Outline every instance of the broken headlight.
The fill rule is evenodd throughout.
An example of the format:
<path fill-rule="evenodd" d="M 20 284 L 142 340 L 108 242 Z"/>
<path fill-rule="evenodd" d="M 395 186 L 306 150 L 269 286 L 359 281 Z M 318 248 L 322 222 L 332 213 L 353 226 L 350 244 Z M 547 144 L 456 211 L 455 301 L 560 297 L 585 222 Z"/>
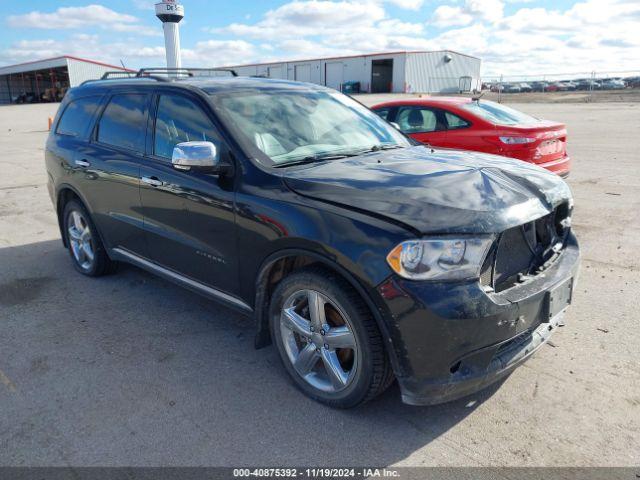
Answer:
<path fill-rule="evenodd" d="M 461 238 L 446 238 L 413 240 L 402 242 L 388 254 L 387 261 L 394 272 L 405 278 L 413 280 L 460 280 L 478 278 L 485 257 L 494 240 L 494 236 L 483 236 L 485 237 Z"/>

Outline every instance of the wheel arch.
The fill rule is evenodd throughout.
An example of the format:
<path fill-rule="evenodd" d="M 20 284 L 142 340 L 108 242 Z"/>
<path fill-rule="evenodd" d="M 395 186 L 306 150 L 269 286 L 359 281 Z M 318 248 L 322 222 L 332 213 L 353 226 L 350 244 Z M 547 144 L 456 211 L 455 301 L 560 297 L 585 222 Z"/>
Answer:
<path fill-rule="evenodd" d="M 55 208 L 58 220 L 58 224 L 63 244 L 66 249 L 68 246 L 64 229 L 64 220 L 63 215 L 64 209 L 67 203 L 72 200 L 78 200 L 87 210 L 91 214 L 93 213 L 91 207 L 77 189 L 68 184 L 62 184 L 57 188 Z M 96 227 L 101 240 L 103 240 L 102 235 L 97 226 Z"/>
<path fill-rule="evenodd" d="M 287 248 L 274 253 L 265 259 L 261 266 L 256 280 L 255 291 L 254 318 L 256 330 L 255 347 L 259 349 L 272 343 L 269 325 L 269 301 L 273 292 L 281 279 L 292 272 L 311 265 L 318 265 L 329 270 L 343 278 L 358 294 L 362 298 L 372 314 L 380 331 L 384 341 L 385 348 L 395 373 L 400 374 L 399 364 L 390 333 L 380 310 L 363 284 L 351 273 L 347 269 L 331 259 L 317 252 L 299 248 Z"/>

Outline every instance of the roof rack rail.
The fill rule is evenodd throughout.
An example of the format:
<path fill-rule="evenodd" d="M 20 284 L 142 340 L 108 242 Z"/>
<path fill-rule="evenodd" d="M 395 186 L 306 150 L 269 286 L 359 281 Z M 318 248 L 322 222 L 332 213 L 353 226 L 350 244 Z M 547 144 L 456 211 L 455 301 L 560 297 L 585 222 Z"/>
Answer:
<path fill-rule="evenodd" d="M 232 69 L 218 68 L 177 68 L 155 67 L 143 68 L 137 72 L 136 77 L 145 77 L 151 74 L 172 74 L 176 76 L 186 76 L 190 77 L 199 76 L 205 76 L 203 75 L 196 75 L 196 73 L 213 72 L 227 72 L 236 78 L 238 75 L 236 71 Z"/>
<path fill-rule="evenodd" d="M 125 71 L 107 71 L 98 79 L 92 79 L 86 80 L 80 84 L 83 85 L 100 81 L 111 80 L 121 80 L 141 78 L 138 74 L 140 72 L 132 71 L 127 72 Z M 144 77 L 146 79 L 151 79 L 162 82 L 169 81 L 167 78 L 163 77 L 153 76 L 149 75 Z"/>
<path fill-rule="evenodd" d="M 176 76 L 187 76 L 192 77 L 193 73 L 189 69 L 177 68 L 151 67 L 147 68 L 142 68 L 134 75 L 138 78 L 151 76 L 154 74 L 172 74 Z"/>
<path fill-rule="evenodd" d="M 132 78 L 137 73 L 133 71 L 108 71 L 104 73 L 100 79 L 103 80 L 117 78 Z"/>
<path fill-rule="evenodd" d="M 81 85 L 99 81 L 110 80 L 143 79 L 155 80 L 161 82 L 169 82 L 176 77 L 185 76 L 189 77 L 202 76 L 208 76 L 200 74 L 206 72 L 225 72 L 229 73 L 234 77 L 239 76 L 235 70 L 222 68 L 177 68 L 152 67 L 148 68 L 142 68 L 137 71 L 107 71 L 98 79 L 92 79 L 84 81 Z M 198 75 L 195 73 L 201 73 Z"/>
<path fill-rule="evenodd" d="M 80 85 L 83 85 L 94 82 L 105 80 L 116 80 L 126 78 L 135 78 L 136 72 L 132 71 L 107 71 L 98 79 L 91 79 L 83 81 Z"/>

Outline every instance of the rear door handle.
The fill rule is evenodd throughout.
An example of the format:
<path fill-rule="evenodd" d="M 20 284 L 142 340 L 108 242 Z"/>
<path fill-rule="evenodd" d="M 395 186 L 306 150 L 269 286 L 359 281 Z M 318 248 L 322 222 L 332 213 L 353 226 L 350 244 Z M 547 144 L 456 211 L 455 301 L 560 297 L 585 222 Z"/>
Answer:
<path fill-rule="evenodd" d="M 154 187 L 162 186 L 163 184 L 164 183 L 155 177 L 141 177 L 142 182 Z"/>
<path fill-rule="evenodd" d="M 75 162 L 76 166 L 77 166 L 85 168 L 90 167 L 90 162 L 89 162 L 86 160 L 75 160 Z"/>

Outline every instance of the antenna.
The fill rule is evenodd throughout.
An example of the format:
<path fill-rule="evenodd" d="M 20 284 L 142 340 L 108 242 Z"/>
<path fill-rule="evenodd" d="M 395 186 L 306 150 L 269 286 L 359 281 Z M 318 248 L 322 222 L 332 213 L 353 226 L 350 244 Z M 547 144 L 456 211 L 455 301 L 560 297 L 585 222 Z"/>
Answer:
<path fill-rule="evenodd" d="M 167 69 L 181 69 L 180 39 L 178 23 L 184 18 L 184 7 L 175 0 L 163 0 L 155 5 L 155 11 L 156 15 L 161 21 L 163 25 L 165 44 Z"/>

